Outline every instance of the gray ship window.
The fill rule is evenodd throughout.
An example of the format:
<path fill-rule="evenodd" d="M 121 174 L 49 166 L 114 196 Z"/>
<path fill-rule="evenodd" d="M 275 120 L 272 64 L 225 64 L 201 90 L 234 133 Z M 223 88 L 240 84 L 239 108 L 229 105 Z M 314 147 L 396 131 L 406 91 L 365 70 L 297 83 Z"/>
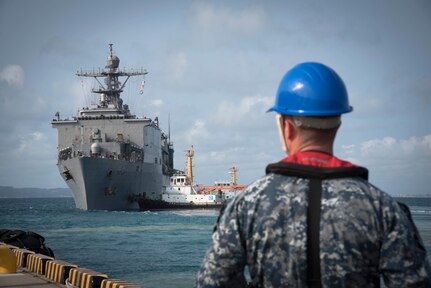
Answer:
<path fill-rule="evenodd" d="M 155 163 L 156 165 L 158 161 L 157 160 L 157 156 L 155 159 Z"/>

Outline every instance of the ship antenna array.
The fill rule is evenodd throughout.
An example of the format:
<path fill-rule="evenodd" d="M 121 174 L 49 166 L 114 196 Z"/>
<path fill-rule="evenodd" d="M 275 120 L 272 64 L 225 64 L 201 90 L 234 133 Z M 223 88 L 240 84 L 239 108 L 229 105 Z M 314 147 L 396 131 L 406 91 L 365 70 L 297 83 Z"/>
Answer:
<path fill-rule="evenodd" d="M 107 44 L 109 45 L 110 53 L 111 58 L 113 55 L 113 49 L 112 48 L 113 44 L 111 43 Z"/>
<path fill-rule="evenodd" d="M 93 88 L 91 92 L 101 94 L 100 101 L 100 106 L 107 106 L 113 103 L 116 109 L 122 109 L 122 101 L 119 95 L 122 93 L 125 86 L 130 77 L 143 75 L 144 76 L 149 73 L 146 70 L 142 68 L 139 70 L 126 70 L 124 67 L 123 70 L 119 68 L 120 59 L 113 54 L 112 43 L 109 43 L 109 54 L 105 68 L 106 69 L 100 69 L 100 67 L 98 71 L 82 71 L 84 70 L 77 71 L 76 75 L 82 77 L 93 77 L 99 83 L 100 87 L 97 89 Z M 119 82 L 119 77 L 127 77 L 123 83 Z M 104 78 L 105 85 L 97 78 Z"/>
<path fill-rule="evenodd" d="M 170 125 L 170 113 L 168 113 L 168 140 L 169 146 L 171 142 L 170 137 L 171 134 L 170 129 L 171 128 Z"/>

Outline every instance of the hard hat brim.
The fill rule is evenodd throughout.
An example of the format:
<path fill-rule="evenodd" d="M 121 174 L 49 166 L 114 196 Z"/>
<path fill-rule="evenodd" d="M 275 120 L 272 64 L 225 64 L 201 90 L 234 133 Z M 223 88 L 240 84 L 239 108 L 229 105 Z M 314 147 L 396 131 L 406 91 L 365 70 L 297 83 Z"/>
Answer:
<path fill-rule="evenodd" d="M 336 110 L 328 110 L 310 111 L 286 109 L 281 108 L 281 107 L 274 106 L 272 107 L 266 111 L 266 113 L 270 112 L 274 112 L 279 113 L 284 115 L 301 116 L 337 116 L 343 114 L 348 113 L 353 111 L 353 107 L 351 106 L 343 110 L 338 109 Z"/>

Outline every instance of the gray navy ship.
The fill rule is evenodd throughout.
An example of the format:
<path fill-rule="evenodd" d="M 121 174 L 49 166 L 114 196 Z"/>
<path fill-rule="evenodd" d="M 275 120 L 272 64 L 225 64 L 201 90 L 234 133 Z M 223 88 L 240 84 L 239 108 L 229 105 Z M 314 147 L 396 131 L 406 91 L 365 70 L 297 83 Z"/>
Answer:
<path fill-rule="evenodd" d="M 130 113 L 128 105 L 124 104 L 120 96 L 129 78 L 133 76 L 140 76 L 148 74 L 146 70 L 123 70 L 119 68 L 120 59 L 112 53 L 112 44 L 109 44 L 109 54 L 105 68 L 97 71 L 78 71 L 75 75 L 95 78 L 100 86 L 91 92 L 99 94 L 99 103 L 87 108 L 82 108 L 72 119 L 61 119 L 58 112 L 51 123 L 53 127 L 58 129 L 58 160 L 57 164 L 60 174 L 71 190 L 77 208 L 85 210 L 128 210 L 139 209 L 138 199 L 148 199 L 159 200 L 166 186 L 169 186 L 170 178 L 173 172 L 173 146 L 169 136 L 162 132 L 159 126 L 158 119 L 153 120 L 145 117 L 140 118 Z M 120 77 L 126 78 L 123 83 L 119 82 Z M 98 78 L 105 78 L 102 82 Z"/>

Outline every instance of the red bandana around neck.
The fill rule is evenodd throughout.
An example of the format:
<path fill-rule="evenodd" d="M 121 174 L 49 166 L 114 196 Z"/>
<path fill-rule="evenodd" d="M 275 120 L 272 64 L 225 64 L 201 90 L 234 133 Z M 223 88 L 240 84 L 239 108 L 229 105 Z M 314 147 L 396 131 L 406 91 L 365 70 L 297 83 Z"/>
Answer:
<path fill-rule="evenodd" d="M 302 151 L 304 152 L 299 152 L 295 154 L 290 155 L 279 162 L 287 162 L 299 164 L 304 165 L 315 166 L 325 168 L 348 167 L 358 167 L 358 166 L 347 161 L 342 160 L 332 155 L 323 152 L 315 151 Z"/>

